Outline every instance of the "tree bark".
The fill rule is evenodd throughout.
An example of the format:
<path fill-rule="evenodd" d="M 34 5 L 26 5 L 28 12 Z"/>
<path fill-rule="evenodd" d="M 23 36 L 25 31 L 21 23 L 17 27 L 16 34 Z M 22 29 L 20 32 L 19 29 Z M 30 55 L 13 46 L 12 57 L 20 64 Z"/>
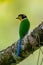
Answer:
<path fill-rule="evenodd" d="M 23 39 L 21 46 L 21 49 L 20 54 L 17 58 L 15 55 L 16 51 L 17 51 L 18 41 L 12 44 L 12 45 L 5 49 L 1 51 L 0 52 L 0 65 L 11 65 L 13 62 L 14 64 L 15 65 L 27 57 L 36 50 L 40 48 L 42 45 L 43 47 L 43 22 L 31 32 L 30 35 L 26 35 Z"/>

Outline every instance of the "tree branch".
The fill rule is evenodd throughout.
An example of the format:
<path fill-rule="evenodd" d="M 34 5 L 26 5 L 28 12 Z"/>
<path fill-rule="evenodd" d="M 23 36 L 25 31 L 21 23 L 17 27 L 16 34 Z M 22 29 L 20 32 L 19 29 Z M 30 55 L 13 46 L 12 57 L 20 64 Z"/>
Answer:
<path fill-rule="evenodd" d="M 15 53 L 17 50 L 18 41 L 12 44 L 12 45 L 5 49 L 1 51 L 0 52 L 0 65 L 11 65 L 13 62 L 15 65 L 27 57 L 32 53 L 39 48 L 41 47 L 39 46 L 43 46 L 43 22 L 31 32 L 30 35 L 26 35 L 26 37 L 24 37 L 22 42 L 21 47 L 20 55 L 17 57 L 16 58 Z"/>

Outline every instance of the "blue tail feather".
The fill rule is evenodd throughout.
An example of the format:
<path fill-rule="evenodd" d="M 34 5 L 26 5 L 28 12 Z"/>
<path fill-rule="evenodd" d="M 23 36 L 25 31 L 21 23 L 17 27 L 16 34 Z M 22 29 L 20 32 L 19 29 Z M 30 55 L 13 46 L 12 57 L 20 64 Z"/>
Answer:
<path fill-rule="evenodd" d="M 22 40 L 21 38 L 18 42 L 18 46 L 16 54 L 16 56 L 19 56 L 21 47 Z"/>

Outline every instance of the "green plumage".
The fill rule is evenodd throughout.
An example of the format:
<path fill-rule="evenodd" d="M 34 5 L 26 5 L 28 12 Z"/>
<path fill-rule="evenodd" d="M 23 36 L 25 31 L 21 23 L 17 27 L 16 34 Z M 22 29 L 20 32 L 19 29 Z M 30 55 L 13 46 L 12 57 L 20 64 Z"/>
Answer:
<path fill-rule="evenodd" d="M 22 20 L 20 24 L 19 33 L 21 40 L 28 32 L 30 27 L 30 23 L 28 19 L 26 18 Z"/>

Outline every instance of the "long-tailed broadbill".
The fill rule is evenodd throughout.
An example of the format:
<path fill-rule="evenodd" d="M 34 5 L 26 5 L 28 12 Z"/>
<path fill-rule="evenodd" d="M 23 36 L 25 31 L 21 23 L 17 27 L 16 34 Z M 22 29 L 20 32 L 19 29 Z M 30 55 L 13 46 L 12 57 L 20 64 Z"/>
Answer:
<path fill-rule="evenodd" d="M 28 32 L 30 28 L 30 22 L 26 15 L 24 14 L 19 14 L 17 18 L 15 19 L 19 19 L 21 21 L 19 29 L 19 34 L 20 38 L 18 42 L 18 48 L 17 46 L 16 56 L 19 56 L 20 54 L 21 47 L 22 41 L 25 36 Z"/>

